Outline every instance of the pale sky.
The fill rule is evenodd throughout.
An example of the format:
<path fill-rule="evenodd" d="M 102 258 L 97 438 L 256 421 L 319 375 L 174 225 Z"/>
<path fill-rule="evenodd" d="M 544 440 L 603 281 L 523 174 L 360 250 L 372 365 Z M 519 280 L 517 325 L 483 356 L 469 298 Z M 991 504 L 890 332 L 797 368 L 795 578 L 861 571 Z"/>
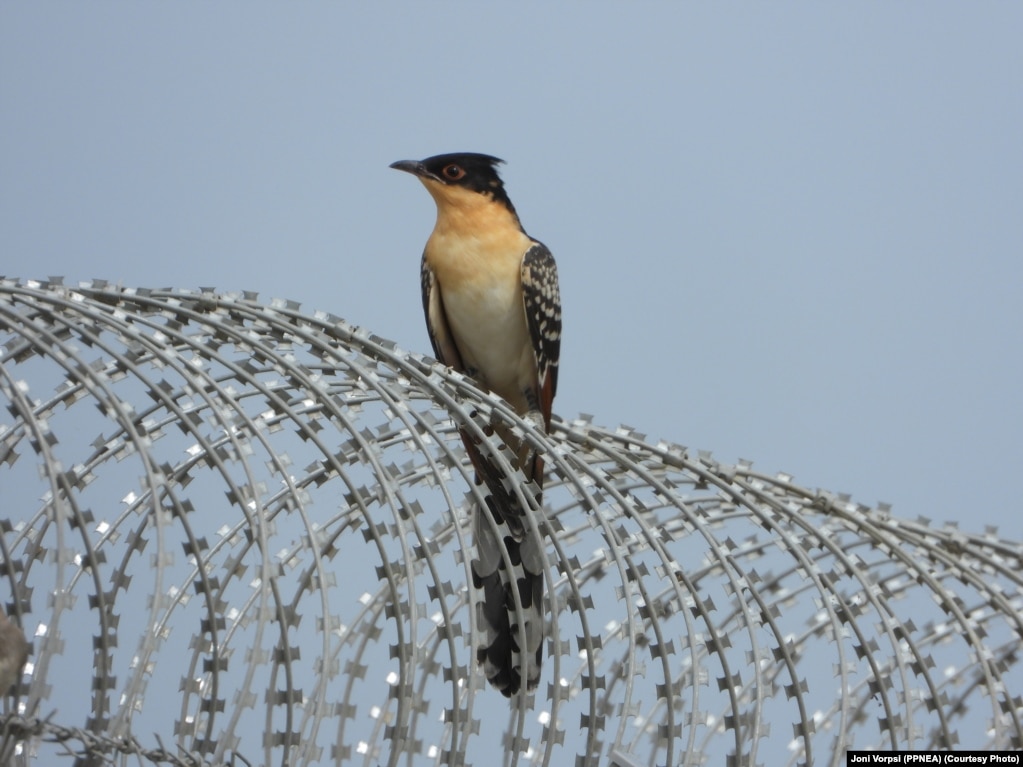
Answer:
<path fill-rule="evenodd" d="M 419 294 L 419 258 L 433 221 L 433 203 L 418 183 L 387 164 L 450 151 L 481 151 L 503 157 L 506 185 L 528 232 L 548 245 L 558 260 L 564 309 L 564 335 L 556 412 L 568 420 L 585 411 L 600 425 L 629 424 L 645 434 L 794 476 L 802 485 L 849 493 L 861 503 L 890 502 L 896 515 L 957 522 L 971 532 L 995 524 L 1007 539 L 1023 539 L 1017 481 L 1023 461 L 1023 45 L 1023 5 L 1010 3 L 702 4 L 569 3 L 151 4 L 0 4 L 0 274 L 25 278 L 104 279 L 130 286 L 249 290 L 341 316 L 413 351 L 429 353 Z"/>
<path fill-rule="evenodd" d="M 896 514 L 999 525 L 1010 537 L 1021 537 L 1015 480 L 1023 463 L 1023 266 L 1023 7 L 1011 3 L 705 4 L 363 4 L 275 5 L 99 4 L 3 4 L 0 19 L 0 272 L 25 278 L 62 275 L 71 282 L 98 277 L 128 285 L 247 289 L 338 314 L 414 351 L 429 351 L 418 294 L 418 261 L 433 218 L 432 201 L 413 180 L 386 167 L 394 160 L 469 149 L 503 157 L 507 186 L 529 232 L 552 248 L 561 269 L 565 330 L 557 413 L 569 418 L 586 411 L 604 426 L 626 423 L 645 433 L 792 475 L 803 484 L 851 493 L 861 503 L 892 502 Z"/>

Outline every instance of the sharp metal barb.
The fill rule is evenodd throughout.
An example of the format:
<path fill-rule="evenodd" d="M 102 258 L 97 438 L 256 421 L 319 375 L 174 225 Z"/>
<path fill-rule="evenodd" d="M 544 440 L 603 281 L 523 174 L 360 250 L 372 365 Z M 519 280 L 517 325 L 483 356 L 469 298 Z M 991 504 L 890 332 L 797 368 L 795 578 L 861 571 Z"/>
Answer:
<path fill-rule="evenodd" d="M 1023 546 L 988 527 L 978 532 L 855 502 L 850 495 L 801 487 L 790 473 L 765 474 L 746 458 L 729 465 L 708 453 L 649 438 L 632 427 L 602 428 L 589 415 L 558 419 L 547 436 L 467 379 L 330 314 L 250 293 L 126 288 L 100 281 L 77 285 L 0 279 L 0 579 L 5 618 L 0 626 L 0 668 L 8 668 L 6 631 L 24 632 L 32 653 L 13 673 L 0 724 L 0 757 L 11 765 L 145 762 L 168 765 L 487 764 L 533 765 L 843 763 L 845 748 L 1023 748 L 1023 575 Z M 484 682 L 475 654 L 480 630 L 472 581 L 473 540 L 466 510 L 484 501 L 457 431 L 466 429 L 505 476 L 524 513 L 521 534 L 541 539 L 548 625 L 540 687 L 531 695 L 506 701 Z M 495 421 L 545 453 L 544 510 L 491 433 Z"/>

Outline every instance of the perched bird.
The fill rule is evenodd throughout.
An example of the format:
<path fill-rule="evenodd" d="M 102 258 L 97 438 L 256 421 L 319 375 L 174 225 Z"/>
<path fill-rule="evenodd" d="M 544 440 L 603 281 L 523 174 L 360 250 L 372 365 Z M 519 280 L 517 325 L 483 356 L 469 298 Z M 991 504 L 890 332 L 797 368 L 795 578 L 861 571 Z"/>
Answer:
<path fill-rule="evenodd" d="M 434 355 L 445 364 L 472 377 L 481 385 L 505 399 L 519 414 L 544 431 L 549 429 L 552 405 L 556 391 L 561 332 L 561 310 L 556 264 L 548 248 L 525 233 L 496 169 L 501 160 L 485 154 L 459 153 L 434 156 L 421 161 L 397 161 L 389 167 L 415 174 L 434 199 L 438 217 L 423 254 L 421 268 L 423 306 Z M 480 618 L 487 631 L 484 643 L 476 650 L 488 680 L 506 696 L 516 694 L 524 682 L 529 691 L 539 682 L 543 640 L 543 544 L 533 537 L 515 493 L 505 488 L 501 471 L 481 453 L 474 439 L 464 429 L 461 436 L 476 472 L 476 483 L 484 482 L 488 488 L 487 505 L 500 533 L 497 537 L 480 509 L 476 509 L 474 529 L 478 558 L 472 561 L 474 586 L 483 591 Z M 494 428 L 510 453 L 510 461 L 543 492 L 543 457 L 509 431 L 498 426 Z M 524 620 L 521 626 L 514 594 L 518 595 Z M 536 494 L 537 508 L 541 508 L 541 494 Z M 502 556 L 502 547 L 507 551 L 508 565 Z"/>

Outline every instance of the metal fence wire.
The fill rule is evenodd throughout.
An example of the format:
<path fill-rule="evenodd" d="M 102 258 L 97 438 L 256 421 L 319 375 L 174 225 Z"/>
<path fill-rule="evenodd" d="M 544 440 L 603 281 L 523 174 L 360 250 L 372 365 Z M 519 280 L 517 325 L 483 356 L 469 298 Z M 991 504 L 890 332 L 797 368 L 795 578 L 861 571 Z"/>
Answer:
<path fill-rule="evenodd" d="M 97 281 L 79 285 L 0 279 L 0 568 L 5 611 L 31 641 L 31 657 L 5 699 L 0 727 L 0 762 L 15 765 L 725 765 L 844 764 L 845 748 L 1023 748 L 1021 544 L 998 536 L 904 517 L 754 469 L 750 462 L 720 463 L 710 455 L 581 418 L 558 421 L 547 437 L 462 376 L 331 315 L 245 293 L 124 288 Z M 456 427 L 482 435 L 491 421 L 504 421 L 547 452 L 545 508 L 530 527 L 546 541 L 547 641 L 538 691 L 507 700 L 487 685 L 474 659 L 478 595 L 471 585 L 471 510 L 480 499 Z"/>

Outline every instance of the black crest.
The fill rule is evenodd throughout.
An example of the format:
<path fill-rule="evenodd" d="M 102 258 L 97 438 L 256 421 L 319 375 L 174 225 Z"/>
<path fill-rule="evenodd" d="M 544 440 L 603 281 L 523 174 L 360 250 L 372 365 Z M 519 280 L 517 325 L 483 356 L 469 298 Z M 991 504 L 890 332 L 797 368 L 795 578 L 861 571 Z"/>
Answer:
<path fill-rule="evenodd" d="M 491 195 L 515 211 L 505 191 L 504 186 L 497 169 L 504 161 L 494 156 L 478 153 L 451 153 L 433 156 L 425 159 L 421 163 L 430 175 L 446 184 L 462 186 L 477 192 Z M 455 169 L 461 170 L 459 174 Z"/>

